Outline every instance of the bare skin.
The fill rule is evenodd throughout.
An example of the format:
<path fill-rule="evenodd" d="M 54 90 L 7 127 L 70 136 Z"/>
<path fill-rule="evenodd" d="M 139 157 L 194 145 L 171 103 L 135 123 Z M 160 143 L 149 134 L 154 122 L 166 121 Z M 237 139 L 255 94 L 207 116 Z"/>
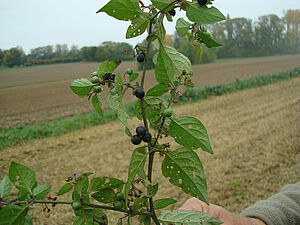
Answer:
<path fill-rule="evenodd" d="M 186 210 L 201 211 L 225 223 L 222 224 L 225 225 L 266 225 L 264 222 L 258 219 L 254 218 L 244 217 L 237 215 L 234 214 L 219 206 L 211 204 L 209 205 L 195 198 L 192 198 L 188 200 L 178 209 L 182 210 Z"/>

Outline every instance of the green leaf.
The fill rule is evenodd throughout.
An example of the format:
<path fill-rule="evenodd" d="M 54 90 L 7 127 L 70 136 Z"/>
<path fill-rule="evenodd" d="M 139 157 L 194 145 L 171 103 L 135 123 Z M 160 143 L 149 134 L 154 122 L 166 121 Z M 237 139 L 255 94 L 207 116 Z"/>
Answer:
<path fill-rule="evenodd" d="M 197 41 L 195 47 L 195 52 L 198 59 L 200 60 L 201 56 L 201 50 L 202 52 L 201 43 Z"/>
<path fill-rule="evenodd" d="M 161 167 L 163 175 L 168 178 L 169 176 L 169 182 L 174 185 L 179 187 L 186 193 L 203 201 L 209 205 L 207 194 L 207 186 L 203 168 L 199 158 L 197 154 L 193 150 L 183 147 L 170 152 L 165 152 L 165 157 Z"/>
<path fill-rule="evenodd" d="M 85 208 L 82 210 L 80 210 L 77 218 L 73 225 L 84 225 L 101 224 L 106 225 L 108 224 L 108 220 L 107 217 L 101 210 L 93 208 L 87 207 L 89 208 Z"/>
<path fill-rule="evenodd" d="M 94 84 L 87 79 L 86 78 L 83 78 L 79 79 L 73 80 L 70 86 L 70 87 L 74 93 L 80 96 L 84 96 L 89 94 L 91 92 L 94 85 Z"/>
<path fill-rule="evenodd" d="M 208 8 L 207 6 L 201 6 L 196 2 L 198 1 L 192 2 L 190 2 L 186 1 L 187 4 L 186 13 L 187 16 L 190 21 L 195 22 L 199 24 L 209 24 L 221 21 L 226 19 L 226 18 L 217 8 L 213 7 Z"/>
<path fill-rule="evenodd" d="M 134 73 L 130 75 L 129 78 L 130 82 L 131 82 L 137 79 L 139 75 L 139 73 Z"/>
<path fill-rule="evenodd" d="M 189 27 L 190 29 L 191 24 L 182 18 L 179 18 L 176 23 L 176 27 L 175 25 L 176 30 L 180 36 L 184 36 L 188 33 Z"/>
<path fill-rule="evenodd" d="M 109 92 L 106 97 L 106 99 L 108 103 L 110 108 L 117 113 L 119 119 L 125 127 L 129 127 L 128 126 L 127 118 L 129 117 L 126 112 L 125 109 L 123 102 L 122 96 L 118 95 L 119 94 L 114 94 L 110 92 Z"/>
<path fill-rule="evenodd" d="M 75 186 L 74 191 L 77 191 L 80 195 L 86 192 L 88 188 L 89 184 L 88 177 L 83 175 L 81 175 L 79 180 L 77 180 Z"/>
<path fill-rule="evenodd" d="M 101 97 L 99 95 L 95 94 L 92 98 L 92 103 L 95 109 L 101 118 L 103 117 L 103 111 L 101 106 L 102 102 L 101 101 Z"/>
<path fill-rule="evenodd" d="M 106 177 L 95 177 L 97 178 L 93 178 L 91 181 L 89 189 L 89 193 L 93 191 L 98 191 L 102 189 L 109 188 L 115 189 L 115 188 L 119 190 L 123 188 L 124 182 L 116 178 Z"/>
<path fill-rule="evenodd" d="M 147 106 L 145 110 L 145 114 L 147 119 L 150 121 L 152 129 L 153 128 L 154 128 L 156 124 L 160 122 L 160 115 L 161 113 L 160 104 L 163 104 L 166 108 L 167 104 L 166 100 L 161 97 L 155 96 L 146 96 L 143 98 L 144 102 L 144 106 Z M 138 100 L 135 107 L 135 113 L 138 119 L 142 120 L 141 107 L 141 102 L 142 101 Z"/>
<path fill-rule="evenodd" d="M 154 208 L 155 210 L 162 209 L 168 206 L 177 202 L 177 201 L 170 198 L 167 198 L 163 199 L 155 200 L 153 204 L 154 204 Z"/>
<path fill-rule="evenodd" d="M 115 77 L 115 87 L 117 91 L 117 94 L 120 96 L 122 96 L 123 86 L 124 83 L 121 77 L 120 73 L 117 73 Z"/>
<path fill-rule="evenodd" d="M 168 84 L 159 84 L 155 86 L 148 90 L 146 94 L 148 96 L 160 96 L 169 91 L 170 88 Z"/>
<path fill-rule="evenodd" d="M 34 194 L 35 199 L 42 199 L 49 193 L 51 189 L 51 185 L 47 185 L 45 184 L 46 185 L 41 185 L 34 188 L 33 191 L 33 196 Z"/>
<path fill-rule="evenodd" d="M 161 42 L 164 42 L 165 38 L 166 32 L 163 22 L 164 22 L 164 14 L 160 14 L 157 21 L 157 25 L 154 28 L 154 32 L 158 38 L 159 38 Z M 159 45 L 158 43 L 158 48 L 155 43 L 154 41 L 153 44 L 153 45 L 155 49 L 159 49 Z M 154 62 L 154 59 L 153 60 Z"/>
<path fill-rule="evenodd" d="M 100 66 L 98 68 L 97 73 L 101 79 L 105 73 L 109 71 L 109 61 L 107 60 L 100 64 Z"/>
<path fill-rule="evenodd" d="M 171 3 L 175 0 L 151 0 L 152 4 L 157 8 L 160 10 L 163 10 L 164 8 L 164 12 L 167 12 L 173 9 L 174 8 L 174 4 L 170 5 Z M 170 6 L 168 7 L 169 4 Z"/>
<path fill-rule="evenodd" d="M 102 189 L 95 193 L 90 196 L 99 202 L 104 203 L 110 203 L 114 201 L 115 199 L 115 193 L 113 189 L 109 188 L 104 188 L 106 189 Z"/>
<path fill-rule="evenodd" d="M 25 218 L 27 214 L 29 206 L 30 205 L 20 206 L 14 205 L 10 205 L 0 210 L 0 219 L 1 225 L 20 225 L 25 223 Z"/>
<path fill-rule="evenodd" d="M 58 193 L 58 196 L 62 195 L 72 190 L 73 185 L 71 183 L 67 183 L 63 185 L 60 189 Z"/>
<path fill-rule="evenodd" d="M 119 60 L 114 60 L 110 62 L 108 68 L 108 72 L 112 73 L 121 63 L 121 61 Z"/>
<path fill-rule="evenodd" d="M 33 187 L 34 189 L 37 185 L 35 174 L 33 171 L 26 167 L 13 161 L 12 162 L 9 169 L 9 175 L 10 181 L 11 181 L 15 184 L 17 189 L 25 191 L 29 191 L 29 193 L 32 193 Z"/>
<path fill-rule="evenodd" d="M 149 23 L 149 18 L 148 14 L 141 14 L 132 19 L 132 23 L 131 24 L 128 28 L 126 33 L 126 37 L 127 39 L 131 38 L 136 37 L 143 34 L 147 28 Z"/>
<path fill-rule="evenodd" d="M 28 215 L 26 215 L 25 218 L 24 225 L 33 225 L 32 218 Z"/>
<path fill-rule="evenodd" d="M 216 42 L 216 41 L 212 39 L 211 35 L 209 33 L 199 32 L 198 31 L 198 36 L 204 43 L 208 48 L 215 47 L 223 46 L 221 44 Z"/>
<path fill-rule="evenodd" d="M 11 187 L 12 189 L 12 184 L 7 174 L 6 173 L 0 184 L 0 198 L 2 198 L 6 197 L 10 195 Z"/>
<path fill-rule="evenodd" d="M 189 117 L 180 117 L 182 118 L 174 119 L 176 118 L 171 118 L 171 123 L 169 127 L 169 134 L 174 138 L 176 142 L 186 147 L 193 148 L 191 149 L 196 149 L 201 148 L 202 150 L 207 152 L 213 154 L 213 152 L 206 129 L 202 123 L 197 118 Z"/>
<path fill-rule="evenodd" d="M 158 183 L 154 185 L 153 186 L 149 185 L 147 191 L 146 197 L 151 198 L 149 197 L 154 197 L 156 194 L 158 190 Z"/>
<path fill-rule="evenodd" d="M 128 180 L 125 186 L 125 194 L 126 204 L 127 206 L 128 197 L 128 193 L 131 187 L 131 186 L 134 182 L 134 180 L 138 172 L 145 169 L 144 168 L 145 164 L 147 155 L 146 148 L 144 147 L 138 147 L 140 148 L 136 148 L 132 154 L 128 172 Z"/>
<path fill-rule="evenodd" d="M 167 225 L 171 224 L 176 225 L 183 225 L 181 224 L 188 225 L 218 225 L 223 223 L 219 221 L 200 211 L 180 210 L 172 210 L 174 211 L 167 210 L 163 210 L 161 214 L 159 218 L 158 218 L 162 225 Z"/>
<path fill-rule="evenodd" d="M 140 9 L 138 0 L 110 0 L 108 3 L 99 10 L 98 9 L 97 13 L 102 12 L 104 12 L 113 17 L 119 20 L 123 20 L 125 21 L 132 20 L 134 17 L 139 15 L 143 13 L 144 12 Z"/>
<path fill-rule="evenodd" d="M 155 71 L 156 79 L 158 83 L 173 83 L 177 76 L 181 74 L 184 69 L 187 73 L 191 71 L 191 63 L 189 59 L 187 57 L 180 53 L 175 49 L 171 47 L 161 44 L 157 58 L 157 62 L 155 67 Z"/>

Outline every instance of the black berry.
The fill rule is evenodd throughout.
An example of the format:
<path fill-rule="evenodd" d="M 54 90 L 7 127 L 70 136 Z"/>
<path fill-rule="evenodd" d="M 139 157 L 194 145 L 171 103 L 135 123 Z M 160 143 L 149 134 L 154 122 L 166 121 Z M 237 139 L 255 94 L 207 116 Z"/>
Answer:
<path fill-rule="evenodd" d="M 141 126 L 140 126 L 136 128 L 136 134 L 141 137 L 145 136 L 146 132 L 146 131 L 145 127 Z"/>
<path fill-rule="evenodd" d="M 145 142 L 150 142 L 152 138 L 152 135 L 148 132 L 146 132 L 145 136 L 142 137 L 142 140 Z"/>
<path fill-rule="evenodd" d="M 171 16 L 173 16 L 174 17 L 176 13 L 175 9 L 173 9 L 168 12 Z"/>
<path fill-rule="evenodd" d="M 135 145 L 139 145 L 141 143 L 142 139 L 137 135 L 133 135 L 131 139 L 131 142 Z"/>
<path fill-rule="evenodd" d="M 111 79 L 114 80 L 115 80 L 115 78 L 116 74 L 111 74 Z"/>
<path fill-rule="evenodd" d="M 143 98 L 145 95 L 145 91 L 142 89 L 140 88 L 138 88 L 134 91 L 134 95 L 138 98 Z"/>
<path fill-rule="evenodd" d="M 202 6 L 206 5 L 207 4 L 207 0 L 198 0 L 198 3 Z"/>
<path fill-rule="evenodd" d="M 111 73 L 105 73 L 102 78 L 104 80 L 110 80 L 111 78 Z"/>
<path fill-rule="evenodd" d="M 145 53 L 140 53 L 139 55 L 138 53 L 137 60 L 137 61 L 141 63 L 144 62 L 145 58 Z"/>

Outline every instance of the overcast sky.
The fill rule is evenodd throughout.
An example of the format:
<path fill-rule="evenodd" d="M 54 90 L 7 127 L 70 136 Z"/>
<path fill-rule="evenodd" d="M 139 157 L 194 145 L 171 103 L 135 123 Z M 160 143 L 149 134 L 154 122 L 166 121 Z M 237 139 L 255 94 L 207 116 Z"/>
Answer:
<path fill-rule="evenodd" d="M 22 46 L 27 54 L 33 48 L 48 45 L 62 44 L 66 43 L 69 47 L 73 44 L 79 47 L 86 46 L 97 46 L 104 41 L 127 42 L 133 45 L 141 41 L 146 36 L 125 40 L 125 35 L 129 22 L 121 22 L 103 13 L 96 14 L 96 11 L 108 2 L 108 0 L 0 0 L 0 27 L 1 31 L 0 38 L 0 49 L 8 49 L 17 45 Z M 222 0 L 215 0 L 214 4 L 225 16 L 229 14 L 231 18 L 240 17 L 244 17 L 256 20 L 259 16 L 274 13 L 282 18 L 284 10 L 291 9 L 300 9 L 300 0 Z M 175 27 L 175 23 L 166 23 L 167 33 L 173 34 Z M 177 12 L 176 18 L 185 15 Z M 142 0 L 146 2 L 149 0 Z"/>

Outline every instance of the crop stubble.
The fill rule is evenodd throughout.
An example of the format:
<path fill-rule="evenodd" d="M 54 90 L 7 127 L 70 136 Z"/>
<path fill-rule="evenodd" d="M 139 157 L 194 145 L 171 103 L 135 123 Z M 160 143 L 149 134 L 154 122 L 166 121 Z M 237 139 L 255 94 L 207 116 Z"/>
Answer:
<path fill-rule="evenodd" d="M 299 118 L 300 108 L 300 98 L 299 94 L 300 78 L 258 88 L 246 90 L 198 102 L 178 106 L 174 108 L 176 116 L 193 116 L 198 118 L 206 125 L 215 154 L 213 155 L 198 150 L 199 156 L 203 162 L 208 182 L 209 199 L 213 203 L 218 204 L 236 213 L 258 200 L 266 198 L 276 193 L 287 183 L 294 183 L 300 180 L 300 122 Z M 35 171 L 39 183 L 53 183 L 52 196 L 62 186 L 67 175 L 77 172 L 93 171 L 96 176 L 114 176 L 125 180 L 127 176 L 127 169 L 132 151 L 134 148 L 120 123 L 117 121 L 55 137 L 48 138 L 31 142 L 22 146 L 5 149 L 1 153 L 0 166 L 0 178 L 6 173 L 11 160 L 25 164 Z M 178 207 L 189 197 L 177 188 L 172 186 L 162 176 L 159 170 L 160 164 L 163 158 L 157 155 L 155 159 L 154 184 L 159 181 L 159 191 L 155 199 L 169 197 L 179 200 L 173 208 Z M 48 214 L 43 213 L 42 207 L 38 206 L 34 216 L 34 224 L 70 224 L 73 217 L 70 206 L 58 206 Z M 129 120 L 130 129 L 134 130 L 141 122 L 134 118 Z M 172 147 L 177 145 L 169 138 L 163 138 L 160 143 L 170 142 Z M 113 218 L 110 224 L 115 224 L 118 214 L 112 214 Z"/>
<path fill-rule="evenodd" d="M 62 79 L 68 79 L 59 81 L 0 89 L 0 129 L 6 127 L 11 127 L 21 123 L 26 125 L 41 121 L 48 121 L 58 118 L 72 116 L 81 113 L 90 112 L 93 108 L 91 102 L 88 102 L 86 98 L 82 99 L 77 97 L 70 89 L 71 78 L 87 77 L 93 71 L 97 68 L 98 63 L 71 63 L 73 64 L 56 65 L 27 68 L 23 70 L 0 71 L 0 86 L 13 85 L 42 81 Z M 237 78 L 242 80 L 261 75 L 289 70 L 297 66 L 300 67 L 300 55 L 291 55 L 289 56 L 281 56 L 244 60 L 232 62 L 214 64 L 198 65 L 194 66 L 194 75 L 193 79 L 197 87 L 202 87 L 208 85 L 222 84 L 233 81 Z M 146 84 L 146 89 L 155 84 L 154 72 L 152 69 L 147 76 Z M 124 64 L 122 63 L 118 71 L 125 71 L 127 67 L 136 65 L 126 61 Z M 127 103 L 136 100 L 129 90 L 125 100 Z"/>

